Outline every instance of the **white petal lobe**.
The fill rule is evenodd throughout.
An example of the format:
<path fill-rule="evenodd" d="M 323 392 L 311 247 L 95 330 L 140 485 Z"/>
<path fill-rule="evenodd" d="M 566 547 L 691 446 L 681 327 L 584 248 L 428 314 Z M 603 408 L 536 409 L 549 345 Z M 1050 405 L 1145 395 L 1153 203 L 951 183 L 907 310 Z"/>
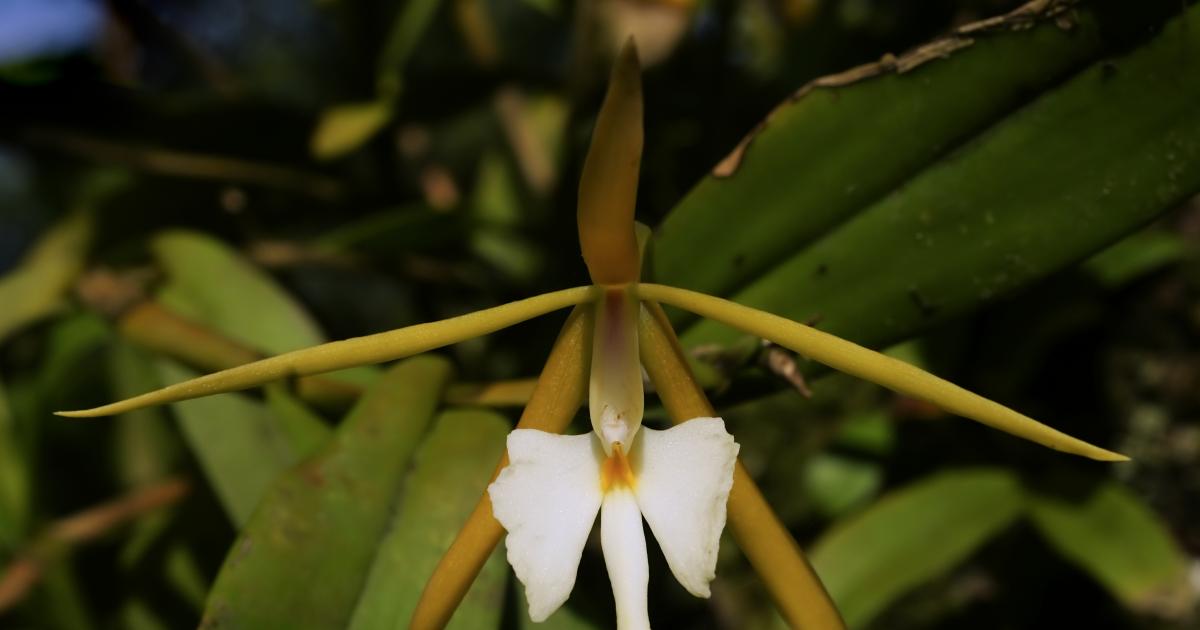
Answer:
<path fill-rule="evenodd" d="M 566 601 L 574 585 L 582 552 L 602 500 L 600 485 L 600 464 L 603 454 L 592 434 L 572 436 L 557 435 L 534 430 L 518 429 L 510 434 L 507 441 L 510 462 L 488 488 L 495 516 L 508 532 L 506 543 L 508 560 L 517 576 L 525 586 L 530 616 L 533 621 L 543 621 Z"/>
<path fill-rule="evenodd" d="M 637 479 L 636 494 L 638 505 L 659 544 L 676 579 L 694 596 L 706 598 L 710 595 L 709 584 L 714 577 L 720 536 L 726 522 L 726 506 L 739 447 L 720 418 L 695 418 L 663 432 L 644 428 L 633 454 L 632 466 Z"/>
<path fill-rule="evenodd" d="M 647 595 L 648 583 L 648 560 L 641 515 L 636 500 L 627 487 L 614 487 L 605 494 L 601 514 L 601 539 L 605 562 L 613 590 L 616 606 L 618 630 L 649 630 Z"/>

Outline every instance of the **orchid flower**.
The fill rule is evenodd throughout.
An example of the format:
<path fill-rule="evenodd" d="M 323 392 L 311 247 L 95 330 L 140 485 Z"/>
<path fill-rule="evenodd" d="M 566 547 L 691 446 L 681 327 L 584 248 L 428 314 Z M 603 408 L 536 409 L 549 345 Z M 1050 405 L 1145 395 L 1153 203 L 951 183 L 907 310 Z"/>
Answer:
<path fill-rule="evenodd" d="M 639 65 L 635 48 L 627 43 L 616 63 L 581 177 L 578 212 L 580 243 L 593 285 L 553 292 L 449 319 L 290 352 L 204 376 L 93 409 L 59 413 L 69 417 L 93 417 L 262 385 L 274 380 L 399 359 L 489 333 L 568 306 L 575 306 L 554 346 L 491 484 L 427 584 L 410 626 L 419 629 L 443 627 L 506 529 L 508 559 L 526 587 L 530 616 L 543 621 L 568 598 L 591 526 L 600 512 L 601 544 L 622 629 L 650 627 L 646 606 L 648 571 L 642 518 L 649 524 L 675 577 L 691 594 L 707 598 L 727 513 L 735 539 L 765 583 L 785 619 L 794 627 L 824 630 L 845 625 L 793 539 L 771 510 L 737 457 L 738 448 L 693 377 L 660 303 L 682 308 L 768 340 L 828 366 L 1047 447 L 1103 461 L 1123 461 L 1125 456 L 1083 442 L 908 364 L 788 319 L 685 289 L 639 282 L 641 262 L 638 233 L 633 218 L 642 142 L 642 107 Z M 642 427 L 642 367 L 676 427 L 661 431 Z M 586 396 L 593 432 L 584 435 L 560 436 Z"/>
<path fill-rule="evenodd" d="M 495 516 L 508 532 L 506 543 L 509 562 L 525 587 L 531 620 L 542 622 L 565 602 L 572 589 L 580 559 L 597 512 L 601 510 L 601 542 L 617 608 L 618 629 L 650 628 L 647 606 L 648 561 L 641 518 L 645 517 L 678 581 L 695 596 L 707 598 L 715 570 L 719 540 L 726 521 L 726 502 L 731 488 L 738 447 L 720 418 L 697 418 L 664 431 L 641 428 L 643 395 L 637 348 L 637 305 L 623 289 L 609 289 L 597 304 L 589 392 L 589 409 L 594 433 L 565 437 L 531 429 L 514 430 L 507 440 L 509 463 L 488 490 Z"/>

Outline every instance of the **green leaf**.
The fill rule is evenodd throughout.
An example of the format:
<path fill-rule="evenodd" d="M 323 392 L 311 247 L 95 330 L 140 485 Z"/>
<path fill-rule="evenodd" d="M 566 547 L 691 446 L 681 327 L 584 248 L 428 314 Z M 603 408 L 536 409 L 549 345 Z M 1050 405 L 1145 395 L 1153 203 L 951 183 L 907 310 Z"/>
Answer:
<path fill-rule="evenodd" d="M 166 408 L 152 407 L 122 413 L 114 419 L 113 435 L 115 464 L 119 481 L 124 487 L 133 488 L 163 480 L 176 469 L 183 451 L 183 444 L 169 423 Z M 163 383 L 158 370 L 147 354 L 134 346 L 115 339 L 109 348 L 105 366 L 110 382 L 110 390 L 114 398 L 120 399 L 159 387 Z M 158 511 L 140 517 L 131 524 L 131 532 L 122 544 L 119 559 L 120 566 L 127 569 L 135 566 L 167 533 L 174 515 L 167 511 Z"/>
<path fill-rule="evenodd" d="M 18 441 L 5 387 L 0 381 L 0 553 L 12 552 L 22 541 L 27 531 L 29 514 L 30 475 L 27 462 Z"/>
<path fill-rule="evenodd" d="M 91 214 L 86 211 L 77 211 L 53 226 L 38 240 L 14 270 L 0 278 L 0 304 L 6 305 L 0 311 L 0 342 L 16 330 L 55 311 L 82 268 L 93 229 Z"/>
<path fill-rule="evenodd" d="M 504 451 L 506 436 L 511 429 L 510 423 L 496 413 L 484 410 L 451 410 L 439 416 L 430 435 L 415 456 L 415 468 L 404 487 L 403 500 L 386 536 L 381 542 L 364 589 L 349 626 L 353 630 L 401 630 L 407 627 L 425 584 L 484 491 Z M 499 627 L 508 573 L 502 549 L 498 548 L 488 561 L 458 608 L 448 627 L 464 629 Z"/>
<path fill-rule="evenodd" d="M 984 38 L 961 35 L 935 41 L 927 54 L 905 56 L 906 72 L 887 62 L 816 80 L 777 107 L 717 169 L 686 196 L 661 225 L 653 260 L 658 279 L 708 293 L 727 294 L 895 189 L 937 159 L 1022 103 L 1025 95 L 1047 89 L 1098 53 L 1101 43 L 1097 23 L 1088 18 L 1069 31 L 1045 21 L 1035 28 L 1010 32 L 1007 26 Z M 696 240 L 705 244 L 704 256 L 695 256 Z"/>
<path fill-rule="evenodd" d="M 209 586 L 207 577 L 193 550 L 181 543 L 172 543 L 163 559 L 163 570 L 165 579 L 182 600 L 194 608 L 197 613 L 202 609 Z"/>
<path fill-rule="evenodd" d="M 201 628 L 342 628 L 349 622 L 379 544 L 387 528 L 410 459 L 433 416 L 451 371 L 446 361 L 428 355 L 408 360 L 389 370 L 357 403 L 326 446 L 279 478 L 230 551 L 209 597 Z"/>
<path fill-rule="evenodd" d="M 377 92 L 382 96 L 394 99 L 400 95 L 402 86 L 402 76 L 409 60 L 441 4 L 440 0 L 414 0 L 404 4 L 399 13 L 394 19 L 387 41 L 377 63 Z"/>
<path fill-rule="evenodd" d="M 37 379 L 37 386 L 43 398 L 56 405 L 75 384 L 81 380 L 80 372 L 93 360 L 94 356 L 111 338 L 111 330 L 106 321 L 96 314 L 84 312 L 71 314 L 55 321 L 49 329 Z"/>
<path fill-rule="evenodd" d="M 883 480 L 883 472 L 878 464 L 871 463 L 827 453 L 822 453 L 813 457 L 804 464 L 802 483 L 806 495 L 820 513 L 825 516 L 837 516 L 869 500 L 879 490 Z"/>
<path fill-rule="evenodd" d="M 277 354 L 325 342 L 315 320 L 267 275 L 219 240 L 200 233 L 179 230 L 164 232 L 154 238 L 151 245 L 156 258 L 170 280 L 160 297 L 174 310 L 211 326 L 223 334 L 247 346 L 269 354 Z"/>
<path fill-rule="evenodd" d="M 837 524 L 814 545 L 811 557 L 814 566 L 850 627 L 865 627 L 871 619 L 898 598 L 915 587 L 952 569 L 998 532 L 1008 526 L 1022 513 L 1023 491 L 1015 475 L 1002 469 L 966 469 L 939 473 L 888 495 L 857 515 Z"/>
<path fill-rule="evenodd" d="M 92 314 L 71 312 L 45 326 L 36 367 L 31 374 L 15 371 L 7 382 L 0 382 L 0 551 L 23 542 L 35 522 L 38 487 L 33 472 L 39 459 L 47 457 L 38 449 L 72 428 L 47 420 L 50 409 L 62 408 L 64 401 L 74 400 L 86 390 L 99 373 L 94 368 L 95 357 L 111 337 L 110 330 L 102 318 Z"/>
<path fill-rule="evenodd" d="M 1136 611 L 1183 614 L 1190 610 L 1196 600 L 1187 577 L 1189 559 L 1155 513 L 1121 484 L 1108 481 L 1078 501 L 1042 494 L 1033 495 L 1030 506 L 1032 521 L 1050 544 L 1107 588 L 1118 599 Z"/>
<path fill-rule="evenodd" d="M 1123 56 L 1102 60 L 1097 19 L 1086 7 L 1029 25 L 1029 19 L 1001 21 L 990 27 L 937 42 L 915 58 L 907 55 L 868 79 L 866 70 L 816 83 L 777 110 L 744 151 L 739 168 L 730 177 L 707 177 L 664 221 L 654 253 L 656 275 L 664 281 L 710 292 L 732 294 L 735 301 L 802 321 L 819 315 L 822 329 L 874 347 L 907 337 L 922 328 L 1040 278 L 1111 243 L 1200 189 L 1200 53 L 1186 44 L 1200 19 L 1200 8 L 1191 7 L 1153 39 Z M 683 335 L 686 345 L 734 339 L 731 330 L 703 321 Z"/>
<path fill-rule="evenodd" d="M 167 423 L 167 414 L 162 407 L 149 407 L 120 414 L 115 420 L 114 435 L 119 478 L 127 487 L 135 487 L 162 479 L 169 474 L 178 458 L 181 446 Z M 113 399 L 122 399 L 158 388 L 162 385 L 162 377 L 147 355 L 130 344 L 118 341 L 111 346 L 106 367 L 110 378 Z"/>
<path fill-rule="evenodd" d="M 1146 274 L 1178 261 L 1185 255 L 1187 250 L 1186 243 L 1179 235 L 1159 230 L 1150 230 L 1133 234 L 1087 260 L 1082 267 L 1106 287 L 1119 287 Z"/>
<path fill-rule="evenodd" d="M 533 284 L 544 265 L 540 250 L 516 229 L 527 211 L 519 194 L 515 171 L 496 151 L 489 151 L 481 157 L 472 203 L 471 215 L 480 225 L 470 236 L 470 248 L 476 255 L 501 274 L 521 284 Z"/>
<path fill-rule="evenodd" d="M 159 299 L 175 312 L 210 326 L 235 341 L 266 354 L 277 354 L 326 342 L 314 319 L 268 275 L 219 240 L 197 232 L 175 230 L 161 233 L 154 238 L 151 246 L 158 261 L 165 271 L 169 280 L 159 293 Z M 358 385 L 370 383 L 378 376 L 374 368 L 362 367 L 330 373 L 327 377 Z"/>
<path fill-rule="evenodd" d="M 288 434 L 290 442 L 300 457 L 307 457 L 327 442 L 332 432 L 322 418 L 296 397 L 289 393 L 284 384 L 276 383 L 266 387 L 266 402 L 268 407 L 279 421 L 282 428 Z"/>
<path fill-rule="evenodd" d="M 183 434 L 231 521 L 239 528 L 248 522 L 256 507 L 278 475 L 299 459 L 299 453 L 289 434 L 265 405 L 241 394 L 220 394 L 171 404 Z M 164 383 L 168 384 L 192 378 L 199 374 L 168 360 L 162 359 L 156 362 L 157 369 Z"/>
<path fill-rule="evenodd" d="M 850 417 L 839 430 L 835 440 L 838 445 L 873 454 L 885 454 L 891 451 L 896 440 L 894 423 L 886 411 L 874 410 Z"/>
<path fill-rule="evenodd" d="M 118 614 L 120 627 L 130 630 L 169 630 L 170 626 L 142 599 L 131 599 L 123 604 Z"/>
<path fill-rule="evenodd" d="M 435 211 L 423 204 L 414 204 L 382 211 L 349 221 L 316 237 L 311 244 L 323 252 L 338 253 L 357 252 L 381 256 L 392 256 L 413 251 L 435 251 L 452 246 L 464 238 L 463 220 L 455 214 Z"/>
<path fill-rule="evenodd" d="M 79 578 L 72 569 L 72 565 L 67 561 L 60 559 L 43 568 L 41 584 L 34 594 L 32 604 L 38 611 L 37 617 L 39 626 L 64 630 L 96 630 L 98 626 L 93 619 L 94 615 L 90 608 Z"/>
<path fill-rule="evenodd" d="M 391 121 L 403 87 L 402 76 L 408 61 L 441 3 L 437 0 L 414 0 L 403 4 L 394 22 L 378 61 L 376 86 L 377 98 L 372 101 L 339 105 L 324 112 L 310 141 L 310 148 L 316 158 L 326 160 L 333 159 L 351 152 L 370 139 Z"/>

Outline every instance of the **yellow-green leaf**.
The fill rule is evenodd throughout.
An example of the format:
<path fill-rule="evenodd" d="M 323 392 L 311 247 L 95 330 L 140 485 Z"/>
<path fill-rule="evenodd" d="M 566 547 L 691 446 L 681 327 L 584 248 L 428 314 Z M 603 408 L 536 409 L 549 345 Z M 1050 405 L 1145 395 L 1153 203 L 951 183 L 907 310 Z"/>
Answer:
<path fill-rule="evenodd" d="M 390 122 L 392 114 L 392 102 L 383 99 L 366 102 L 338 105 L 323 112 L 311 139 L 311 150 L 314 156 L 323 160 L 337 158 L 356 149 L 371 138 Z"/>
<path fill-rule="evenodd" d="M 79 211 L 70 215 L 49 229 L 34 245 L 14 270 L 0 278 L 0 317 L 0 341 L 21 327 L 53 312 L 60 304 L 65 294 L 82 268 L 88 243 L 91 238 L 93 221 L 89 212 Z"/>

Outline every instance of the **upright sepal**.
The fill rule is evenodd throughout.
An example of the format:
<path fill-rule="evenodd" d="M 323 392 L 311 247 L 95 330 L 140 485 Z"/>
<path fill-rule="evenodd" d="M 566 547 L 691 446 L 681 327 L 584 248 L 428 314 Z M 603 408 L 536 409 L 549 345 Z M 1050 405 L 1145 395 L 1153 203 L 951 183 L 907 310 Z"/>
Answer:
<path fill-rule="evenodd" d="M 636 281 L 640 266 L 633 221 L 643 140 L 643 113 L 640 68 L 636 47 L 631 38 L 622 49 L 613 70 L 607 94 L 599 114 L 581 176 L 578 204 L 578 226 L 582 252 L 593 282 L 602 285 L 623 284 Z"/>

